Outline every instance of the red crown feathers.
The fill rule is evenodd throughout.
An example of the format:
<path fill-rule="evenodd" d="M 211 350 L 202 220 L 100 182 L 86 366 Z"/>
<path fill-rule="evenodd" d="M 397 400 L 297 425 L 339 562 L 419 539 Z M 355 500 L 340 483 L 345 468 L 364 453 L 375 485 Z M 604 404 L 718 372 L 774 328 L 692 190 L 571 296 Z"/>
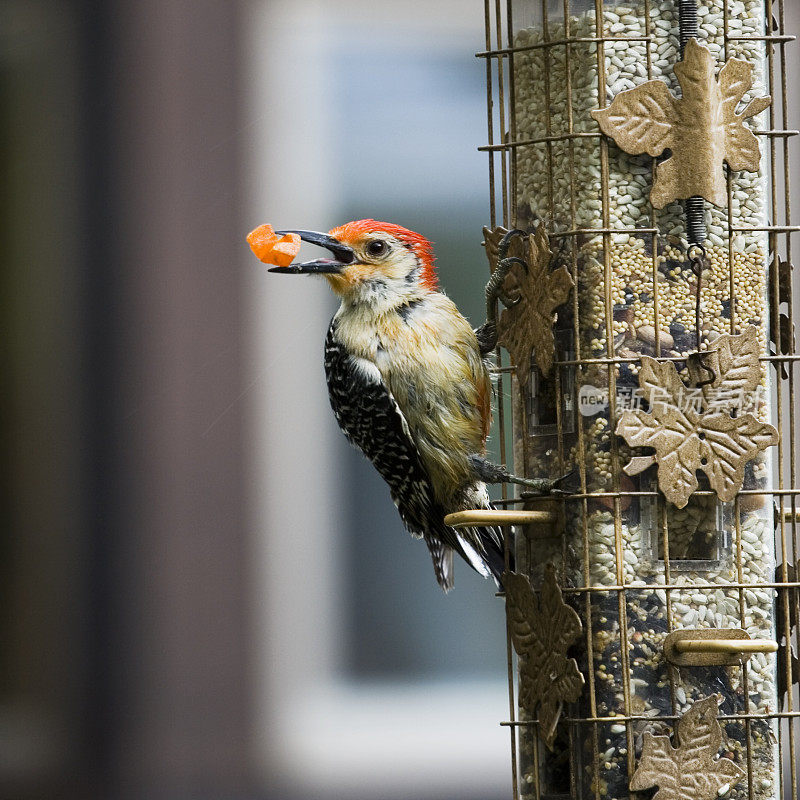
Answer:
<path fill-rule="evenodd" d="M 345 243 L 349 240 L 359 239 L 363 234 L 384 232 L 394 236 L 414 251 L 422 265 L 420 281 L 428 288 L 433 290 L 437 288 L 437 281 L 434 264 L 434 256 L 432 244 L 429 240 L 417 233 L 398 225 L 369 219 L 363 219 L 344 224 L 329 231 L 329 235 L 333 236 Z"/>

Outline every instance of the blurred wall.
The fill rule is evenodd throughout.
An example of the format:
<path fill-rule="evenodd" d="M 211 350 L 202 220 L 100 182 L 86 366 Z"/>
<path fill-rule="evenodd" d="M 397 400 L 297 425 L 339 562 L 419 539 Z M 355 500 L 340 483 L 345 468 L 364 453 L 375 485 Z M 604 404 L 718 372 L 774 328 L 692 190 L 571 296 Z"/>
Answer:
<path fill-rule="evenodd" d="M 6 507 L 3 546 L 3 647 L 0 778 L 2 797 L 233 797 L 248 786 L 248 707 L 242 404 L 242 282 L 235 253 L 241 248 L 239 129 L 239 8 L 236 2 L 52 2 L 24 0 L 0 3 L 5 123 L 3 165 L 9 178 L 4 225 L 4 338 Z"/>
<path fill-rule="evenodd" d="M 120 708 L 110 719 L 112 779 L 129 796 L 229 795 L 243 788 L 247 776 L 246 587 L 244 580 L 247 557 L 243 479 L 242 351 L 242 278 L 234 254 L 241 248 L 239 60 L 240 22 L 237 2 L 140 0 L 101 5 L 107 52 L 96 68 L 105 74 L 113 228 L 105 232 L 104 253 L 97 268 L 106 272 L 113 315 L 106 318 L 111 345 L 99 356 L 113 388 L 106 419 L 109 437 L 98 445 L 109 450 L 116 478 L 109 515 L 117 545 L 110 550 L 108 584 L 116 615 L 108 621 L 107 653 L 114 668 L 107 708 Z"/>
<path fill-rule="evenodd" d="M 77 409 L 82 401 L 80 340 L 84 242 L 81 211 L 76 205 L 82 178 L 79 97 L 81 90 L 79 28 L 73 9 L 33 3 L 0 5 L 0 67 L 4 124 L 0 130 L 0 167 L 4 189 L 0 219 L 0 320 L 0 360 L 3 385 L 0 420 L 3 480 L 0 549 L 0 782 L 15 791 L 34 784 L 51 785 L 68 766 L 85 756 L 86 715 L 82 713 L 82 663 L 87 645 L 86 588 L 79 576 L 84 566 L 84 468 L 80 452 L 85 430 Z"/>

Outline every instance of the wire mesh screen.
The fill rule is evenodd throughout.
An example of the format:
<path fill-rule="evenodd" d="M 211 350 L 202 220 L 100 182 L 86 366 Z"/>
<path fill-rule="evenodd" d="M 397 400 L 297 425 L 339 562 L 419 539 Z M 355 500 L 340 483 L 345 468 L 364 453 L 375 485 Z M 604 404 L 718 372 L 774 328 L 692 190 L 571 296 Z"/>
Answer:
<path fill-rule="evenodd" d="M 688 746 L 689 723 L 678 724 L 713 695 L 722 736 L 713 751 L 677 778 L 685 797 L 705 797 L 696 770 L 729 772 L 727 781 L 715 784 L 714 796 L 797 799 L 798 706 L 798 529 L 795 382 L 797 378 L 791 266 L 793 226 L 789 200 L 789 150 L 793 136 L 787 109 L 785 48 L 795 38 L 785 32 L 783 0 L 718 0 L 700 4 L 686 0 L 533 0 L 503 3 L 486 0 L 486 76 L 491 224 L 530 231 L 544 223 L 556 264 L 567 266 L 576 287 L 556 318 L 554 369 L 546 375 L 533 363 L 523 386 L 509 366 L 498 362 L 499 425 L 512 418 L 515 472 L 532 478 L 575 473 L 558 535 L 528 527 L 517 530 L 516 569 L 538 590 L 551 563 L 566 601 L 581 617 L 582 633 L 570 650 L 585 680 L 578 700 L 564 703 L 553 739 L 543 735 L 541 715 L 517 703 L 520 673 L 509 642 L 510 720 L 514 797 L 627 798 L 649 736 L 669 736 L 676 753 Z M 742 169 L 739 133 L 728 132 L 704 160 L 695 158 L 691 137 L 675 138 L 656 159 L 646 131 L 633 130 L 645 144 L 630 153 L 600 129 L 601 114 L 620 94 L 657 78 L 647 120 L 704 132 L 701 111 L 690 56 L 724 106 L 733 110 L 747 127 L 757 136 L 756 163 Z M 700 402 L 691 420 L 710 413 L 708 392 L 699 392 L 697 352 L 711 386 L 723 386 L 737 368 L 747 340 L 758 367 L 727 411 L 725 446 L 682 452 L 683 442 L 714 436 L 703 428 L 670 428 L 671 443 L 657 458 L 621 435 L 620 421 L 658 417 L 643 385 L 660 381 L 672 404 Z M 711 630 L 715 639 L 756 640 L 708 664 L 666 658 L 671 633 Z M 714 203 L 669 192 L 668 180 L 690 181 L 704 170 L 717 173 Z M 778 430 L 769 447 L 751 448 L 757 425 Z M 686 15 L 695 12 L 693 37 L 711 57 L 687 44 Z M 735 68 L 752 78 L 733 86 Z"/>

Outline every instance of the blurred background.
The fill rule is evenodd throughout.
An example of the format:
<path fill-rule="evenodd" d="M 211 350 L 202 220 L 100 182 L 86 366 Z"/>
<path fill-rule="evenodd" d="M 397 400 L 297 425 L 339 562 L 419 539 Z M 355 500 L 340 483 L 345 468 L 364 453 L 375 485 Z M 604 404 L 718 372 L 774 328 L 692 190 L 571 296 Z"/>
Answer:
<path fill-rule="evenodd" d="M 404 532 L 383 483 L 342 438 L 328 407 L 321 347 L 335 303 L 323 282 L 268 275 L 243 240 L 257 224 L 323 229 L 368 215 L 419 230 L 435 241 L 443 285 L 476 324 L 482 320 L 482 284 L 488 271 L 479 239 L 488 217 L 487 159 L 475 150 L 487 137 L 483 63 L 473 57 L 483 46 L 483 8 L 473 3 L 237 2 L 2 0 L 1 9 L 4 201 L 2 229 L 4 523 L 0 557 L 0 796 L 11 798 L 505 797 L 510 787 L 508 734 L 497 723 L 507 714 L 504 621 L 494 585 L 459 567 L 456 590 L 446 598 L 437 587 L 426 548 Z"/>
<path fill-rule="evenodd" d="M 475 148 L 486 140 L 485 68 L 472 54 L 485 46 L 480 2 L 164 0 L 0 0 L 3 205 L 1 236 L 3 525 L 0 540 L 0 798 L 31 798 L 498 798 L 510 796 L 509 734 L 497 724 L 507 713 L 503 609 L 491 585 L 459 565 L 455 590 L 445 598 L 436 585 L 426 548 L 405 534 L 382 483 L 339 434 L 329 409 L 322 366 L 322 342 L 335 303 L 322 281 L 267 275 L 243 240 L 257 224 L 322 229 L 368 215 L 417 229 L 435 241 L 443 287 L 476 324 L 482 321 L 482 287 L 487 269 L 479 239 L 488 218 L 487 160 Z"/>

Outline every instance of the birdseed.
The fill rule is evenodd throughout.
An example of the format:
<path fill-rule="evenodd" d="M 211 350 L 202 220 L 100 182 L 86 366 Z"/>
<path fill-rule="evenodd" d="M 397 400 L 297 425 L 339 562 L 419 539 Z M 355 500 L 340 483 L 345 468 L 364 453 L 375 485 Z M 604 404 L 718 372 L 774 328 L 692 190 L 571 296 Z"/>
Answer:
<path fill-rule="evenodd" d="M 779 707 L 773 655 L 753 655 L 746 667 L 670 669 L 662 653 L 667 632 L 682 628 L 743 628 L 753 638 L 775 639 L 773 589 L 729 587 L 772 582 L 775 567 L 772 508 L 766 497 L 745 495 L 736 503 L 720 503 L 714 496 L 694 495 L 682 510 L 653 497 L 620 496 L 616 521 L 613 496 L 566 501 L 567 535 L 563 541 L 519 536 L 518 567 L 537 579 L 545 562 L 562 564 L 568 587 L 593 590 L 569 594 L 581 614 L 587 634 L 579 664 L 587 681 L 582 701 L 564 712 L 575 727 L 562 723 L 554 751 L 546 754 L 531 725 L 520 727 L 521 797 L 572 793 L 571 780 L 603 798 L 628 798 L 630 777 L 641 753 L 643 732 L 671 733 L 673 721 L 661 718 L 683 714 L 695 700 L 715 692 L 721 695 L 720 715 L 769 714 Z M 631 480 L 621 470 L 633 453 L 614 433 L 608 409 L 584 416 L 576 411 L 569 387 L 635 392 L 641 355 L 680 359 L 696 349 L 695 315 L 697 280 L 689 264 L 683 206 L 675 202 L 656 212 L 649 206 L 653 158 L 626 154 L 607 139 L 607 200 L 603 201 L 604 154 L 596 136 L 553 141 L 564 134 L 596 134 L 599 129 L 589 112 L 601 105 L 597 43 L 584 41 L 513 53 L 516 141 L 547 140 L 515 148 L 516 223 L 520 228 L 544 218 L 553 234 L 602 227 L 613 233 L 568 236 L 564 259 L 576 277 L 577 303 L 559 312 L 557 359 L 579 362 L 558 367 L 564 403 L 556 415 L 557 382 L 535 374 L 523 393 L 514 392 L 515 463 L 529 476 L 553 474 L 554 458 L 565 472 L 578 465 L 587 492 L 652 491 L 657 487 L 649 471 Z M 717 337 L 756 325 L 762 352 L 768 347 L 767 244 L 764 233 L 731 231 L 766 226 L 767 176 L 764 157 L 760 172 L 732 172 L 729 210 L 705 204 L 707 263 L 701 277 L 701 343 L 710 348 Z M 602 35 L 632 39 L 603 43 L 604 103 L 649 79 L 664 79 L 673 93 L 681 96 L 673 67 L 680 58 L 678 12 L 675 0 L 652 1 L 646 21 L 645 4 L 604 4 Z M 727 755 L 746 769 L 750 752 L 753 798 L 776 797 L 778 784 L 774 721 L 722 720 Z M 723 0 L 699 5 L 700 40 L 722 65 L 726 57 L 742 58 L 754 65 L 754 83 L 741 102 L 766 94 L 764 42 L 735 40 L 724 46 Z M 569 17 L 550 12 L 547 28 L 536 24 L 515 33 L 514 47 L 528 47 L 549 40 L 593 38 L 599 34 L 593 9 Z M 728 37 L 764 34 L 763 0 L 727 0 Z M 770 489 L 768 463 L 763 456 L 747 465 L 744 489 Z M 731 787 L 730 798 L 748 797 L 748 780 Z M 769 422 L 769 405 L 763 397 L 754 414 Z M 580 362 L 611 357 L 626 361 L 612 365 Z M 764 113 L 749 121 L 755 129 L 768 127 Z M 766 369 L 761 376 L 765 399 L 770 394 Z M 579 723 L 591 717 L 620 720 L 612 722 Z M 560 424 L 556 435 L 547 422 Z"/>

